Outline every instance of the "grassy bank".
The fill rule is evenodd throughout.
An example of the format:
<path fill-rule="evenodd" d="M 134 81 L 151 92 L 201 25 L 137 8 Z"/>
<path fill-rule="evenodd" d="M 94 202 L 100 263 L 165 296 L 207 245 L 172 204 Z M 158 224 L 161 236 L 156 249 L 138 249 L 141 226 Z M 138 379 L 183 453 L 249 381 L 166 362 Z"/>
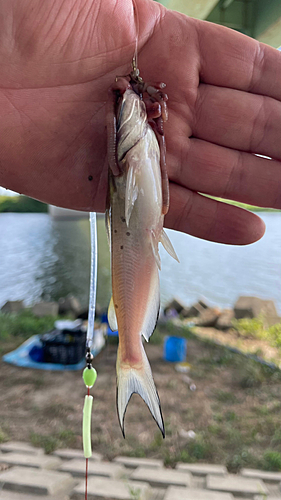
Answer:
<path fill-rule="evenodd" d="M 47 206 L 46 204 L 31 198 L 21 195 L 17 196 L 0 196 L 0 213 L 14 212 L 17 213 L 38 213 L 47 212 Z"/>
<path fill-rule="evenodd" d="M 207 197 L 224 203 L 229 204 L 254 212 L 280 212 L 280 210 L 271 208 L 255 206 L 235 201 L 222 198 L 208 195 L 201 193 L 202 195 Z"/>
<path fill-rule="evenodd" d="M 115 409 L 116 359 L 116 345 L 110 345 L 93 361 L 99 375 L 93 393 L 95 398 L 92 425 L 92 438 L 93 450 L 101 453 L 109 459 L 121 454 L 133 456 L 162 458 L 166 465 L 173 466 L 179 461 L 188 462 L 205 462 L 226 464 L 229 471 L 236 472 L 242 467 L 260 468 L 266 470 L 281 470 L 281 372 L 270 368 L 233 352 L 207 339 L 198 339 L 191 329 L 180 330 L 173 325 L 157 328 L 150 342 L 145 345 L 161 400 L 166 429 L 166 440 L 162 438 L 146 407 L 138 396 L 133 396 L 126 413 L 126 441 L 121 434 Z M 85 391 L 80 372 L 41 372 L 9 366 L 0 362 L 0 440 L 14 439 L 30 441 L 50 452 L 61 446 L 81 447 L 81 424 L 83 401 Z M 52 326 L 53 318 L 36 319 L 28 310 L 17 316 L 0 314 L 0 334 L 2 353 L 15 347 L 31 334 L 44 332 Z M 178 335 L 187 337 L 187 360 L 191 367 L 188 374 L 178 373 L 173 364 L 163 361 L 163 343 L 165 335 Z M 190 390 L 190 378 L 196 386 L 196 390 Z M 195 434 L 193 439 L 187 435 L 191 429 Z"/>

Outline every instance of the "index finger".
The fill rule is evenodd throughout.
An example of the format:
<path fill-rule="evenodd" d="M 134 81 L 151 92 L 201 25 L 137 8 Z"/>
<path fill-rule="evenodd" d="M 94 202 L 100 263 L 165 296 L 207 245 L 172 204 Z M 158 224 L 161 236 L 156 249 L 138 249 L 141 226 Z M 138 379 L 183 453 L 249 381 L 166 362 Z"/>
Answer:
<path fill-rule="evenodd" d="M 271 47 L 249 37 L 228 28 L 204 21 L 194 20 L 197 31 L 200 54 L 201 59 L 200 66 L 200 78 L 201 82 L 218 86 L 227 87 L 272 97 L 281 101 L 281 87 L 279 83 L 281 79 L 281 52 Z"/>

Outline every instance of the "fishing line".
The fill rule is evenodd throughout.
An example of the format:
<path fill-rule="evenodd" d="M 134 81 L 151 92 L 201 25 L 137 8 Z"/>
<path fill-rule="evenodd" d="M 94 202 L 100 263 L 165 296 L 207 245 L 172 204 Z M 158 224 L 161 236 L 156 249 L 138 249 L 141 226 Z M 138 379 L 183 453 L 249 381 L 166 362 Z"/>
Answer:
<path fill-rule="evenodd" d="M 92 388 L 96 380 L 97 376 L 96 370 L 92 367 L 93 356 L 91 350 L 94 334 L 94 326 L 96 302 L 97 272 L 97 232 L 96 213 L 91 211 L 90 216 L 91 248 L 90 291 L 89 296 L 89 305 L 88 322 L 86 342 L 86 363 L 87 365 L 83 372 L 83 379 L 87 389 L 87 395 L 85 396 L 83 412 L 83 425 L 82 429 L 83 439 L 83 449 L 86 460 L 85 485 L 85 500 L 87 500 L 88 494 L 88 459 L 92 456 L 91 441 L 91 417 L 93 401 L 93 397 L 90 394 L 90 388 Z"/>
<path fill-rule="evenodd" d="M 132 0 L 133 5 L 133 9 L 136 33 L 135 48 L 133 58 L 133 62 L 132 64 L 134 72 L 138 67 L 138 49 L 139 29 L 139 19 L 137 7 L 135 0 Z"/>

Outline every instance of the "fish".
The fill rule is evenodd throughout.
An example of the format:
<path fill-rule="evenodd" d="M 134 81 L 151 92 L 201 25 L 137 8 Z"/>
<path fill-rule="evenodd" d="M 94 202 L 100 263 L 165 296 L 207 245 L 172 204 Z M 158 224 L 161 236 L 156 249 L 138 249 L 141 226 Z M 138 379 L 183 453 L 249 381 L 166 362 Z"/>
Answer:
<path fill-rule="evenodd" d="M 108 131 L 109 185 L 108 206 L 106 213 L 106 224 L 111 251 L 112 297 L 109 305 L 108 318 L 110 328 L 114 331 L 118 330 L 119 340 L 116 365 L 117 377 L 117 412 L 122 433 L 125 438 L 124 421 L 127 407 L 133 393 L 138 393 L 146 403 L 164 438 L 165 431 L 159 396 L 153 378 L 151 368 L 144 349 L 142 337 L 148 342 L 156 326 L 160 307 L 159 271 L 161 264 L 158 246 L 160 241 L 172 257 L 178 260 L 175 250 L 163 228 L 164 216 L 168 207 L 168 179 L 163 166 L 165 154 L 163 135 L 163 117 L 167 117 L 166 95 L 162 91 L 164 84 L 145 84 L 137 72 L 133 71 L 129 77 L 118 77 L 109 92 Z"/>

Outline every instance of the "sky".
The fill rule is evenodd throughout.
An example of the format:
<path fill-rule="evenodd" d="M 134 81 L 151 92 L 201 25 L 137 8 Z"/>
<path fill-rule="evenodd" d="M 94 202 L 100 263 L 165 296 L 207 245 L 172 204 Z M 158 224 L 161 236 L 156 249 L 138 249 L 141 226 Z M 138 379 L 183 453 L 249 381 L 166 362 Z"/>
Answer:
<path fill-rule="evenodd" d="M 18 193 L 15 192 L 4 188 L 0 186 L 0 197 L 1 195 L 8 196 L 14 196 L 18 194 Z"/>

